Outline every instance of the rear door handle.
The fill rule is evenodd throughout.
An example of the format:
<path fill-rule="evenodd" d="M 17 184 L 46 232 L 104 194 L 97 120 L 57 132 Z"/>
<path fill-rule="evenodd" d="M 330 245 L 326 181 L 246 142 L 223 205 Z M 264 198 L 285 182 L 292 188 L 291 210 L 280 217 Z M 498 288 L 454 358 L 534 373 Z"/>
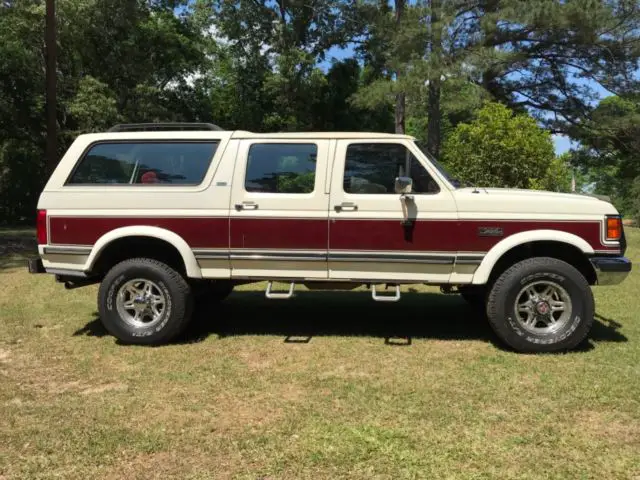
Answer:
<path fill-rule="evenodd" d="M 243 202 L 235 205 L 236 210 L 253 210 L 258 209 L 258 204 L 254 202 L 250 201 L 245 201 Z"/>
<path fill-rule="evenodd" d="M 352 202 L 344 202 L 334 207 L 336 211 L 354 211 L 358 208 L 356 204 Z"/>

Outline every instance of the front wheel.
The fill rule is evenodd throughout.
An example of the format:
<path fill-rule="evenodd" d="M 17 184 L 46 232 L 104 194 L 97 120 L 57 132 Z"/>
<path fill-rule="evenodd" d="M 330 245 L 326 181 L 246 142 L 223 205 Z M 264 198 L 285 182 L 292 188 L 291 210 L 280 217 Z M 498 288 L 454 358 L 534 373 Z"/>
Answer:
<path fill-rule="evenodd" d="M 522 352 L 552 352 L 572 349 L 582 342 L 588 334 L 594 321 L 594 301 L 590 286 L 582 274 L 570 264 L 554 258 L 538 257 L 524 260 L 514 265 L 502 274 L 494 283 L 489 293 L 487 303 L 487 315 L 492 328 L 503 341 L 516 350 Z"/>
<path fill-rule="evenodd" d="M 98 307 L 101 320 L 105 328 L 123 343 L 154 345 L 167 343 L 183 331 L 190 319 L 193 308 L 192 294 L 189 285 L 180 273 L 164 263 L 148 258 L 139 258 L 126 260 L 114 266 L 107 274 L 101 283 L 98 294 Z"/>

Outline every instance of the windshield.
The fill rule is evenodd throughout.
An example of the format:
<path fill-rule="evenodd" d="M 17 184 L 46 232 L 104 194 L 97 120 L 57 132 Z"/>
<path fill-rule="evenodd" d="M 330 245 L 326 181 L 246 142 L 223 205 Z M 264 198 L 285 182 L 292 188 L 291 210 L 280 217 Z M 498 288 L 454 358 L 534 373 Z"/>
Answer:
<path fill-rule="evenodd" d="M 445 179 L 456 188 L 460 188 L 460 181 L 454 178 L 448 170 L 433 156 L 422 142 L 416 142 L 416 144 L 420 150 L 434 166 Z"/>

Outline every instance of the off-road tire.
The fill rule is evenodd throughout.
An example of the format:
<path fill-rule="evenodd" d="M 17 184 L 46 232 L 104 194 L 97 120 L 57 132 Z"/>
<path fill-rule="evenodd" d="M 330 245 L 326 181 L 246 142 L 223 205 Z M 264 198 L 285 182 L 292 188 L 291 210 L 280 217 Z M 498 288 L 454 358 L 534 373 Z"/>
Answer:
<path fill-rule="evenodd" d="M 585 277 L 575 268 L 566 262 L 551 257 L 535 257 L 518 262 L 499 276 L 491 287 L 487 300 L 486 313 L 491 326 L 499 338 L 516 351 L 528 353 L 554 352 L 571 350 L 579 345 L 587 336 L 594 322 L 595 305 L 592 291 Z M 554 282 L 562 287 L 568 294 L 572 304 L 571 313 L 566 324 L 557 331 L 543 335 L 532 333 L 523 329 L 516 319 L 516 297 L 523 286 L 532 281 L 546 281 Z"/>
<path fill-rule="evenodd" d="M 108 332 L 125 344 L 154 345 L 160 345 L 168 343 L 182 333 L 190 321 L 193 309 L 193 296 L 189 285 L 181 274 L 166 264 L 156 260 L 147 258 L 133 258 L 118 263 L 108 272 L 102 281 L 98 293 L 98 308 L 101 321 Z M 130 325 L 123 320 L 118 312 L 116 305 L 116 295 L 121 286 L 128 281 L 135 278 L 142 278 L 150 280 L 160 287 L 166 299 L 166 305 L 158 324 L 150 328 L 141 327 L 137 328 Z"/>

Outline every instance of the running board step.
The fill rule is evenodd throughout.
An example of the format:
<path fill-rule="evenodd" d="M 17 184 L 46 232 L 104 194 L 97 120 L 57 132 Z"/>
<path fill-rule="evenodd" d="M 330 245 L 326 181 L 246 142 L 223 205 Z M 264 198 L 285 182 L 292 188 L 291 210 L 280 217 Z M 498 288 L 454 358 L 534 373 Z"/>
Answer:
<path fill-rule="evenodd" d="M 272 292 L 272 281 L 269 281 L 266 287 L 265 296 L 270 299 L 289 299 L 294 295 L 295 282 L 291 282 L 289 286 L 289 290 L 286 292 Z"/>
<path fill-rule="evenodd" d="M 372 287 L 372 297 L 374 301 L 394 302 L 399 301 L 401 296 L 400 289 L 400 285 L 394 285 L 395 289 L 395 295 L 380 295 L 377 293 L 375 283 Z"/>

